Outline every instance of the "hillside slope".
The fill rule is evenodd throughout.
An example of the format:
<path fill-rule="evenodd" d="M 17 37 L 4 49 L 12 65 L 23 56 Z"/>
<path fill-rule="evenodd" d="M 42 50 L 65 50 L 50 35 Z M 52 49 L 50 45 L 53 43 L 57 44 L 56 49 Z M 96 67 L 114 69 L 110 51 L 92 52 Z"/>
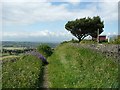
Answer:
<path fill-rule="evenodd" d="M 48 69 L 48 73 L 49 87 L 52 88 L 108 88 L 113 87 L 111 88 L 118 87 L 118 64 L 114 62 L 113 61 L 112 59 L 108 58 L 106 58 L 100 54 L 97 53 L 92 51 L 93 50 L 77 47 L 70 45 L 70 43 L 65 43 L 67 44 L 62 44 L 57 47 L 51 57 L 48 58 L 49 64 L 47 67 Z"/>

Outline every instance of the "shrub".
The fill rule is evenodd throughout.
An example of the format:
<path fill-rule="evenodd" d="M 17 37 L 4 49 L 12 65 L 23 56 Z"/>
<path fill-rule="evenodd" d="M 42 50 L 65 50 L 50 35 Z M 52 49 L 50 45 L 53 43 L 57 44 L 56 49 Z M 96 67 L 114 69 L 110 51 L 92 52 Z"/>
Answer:
<path fill-rule="evenodd" d="M 73 39 L 69 42 L 75 43 L 79 43 L 79 41 L 72 38 Z"/>
<path fill-rule="evenodd" d="M 71 38 L 73 39 L 69 41 L 64 41 L 59 44 L 61 44 L 70 43 L 68 42 L 75 43 L 79 43 L 79 41 L 75 39 Z"/>
<path fill-rule="evenodd" d="M 116 38 L 118 39 L 115 39 L 114 43 L 116 44 L 120 44 L 120 37 Z"/>
<path fill-rule="evenodd" d="M 117 37 L 117 38 L 109 42 L 109 44 L 120 44 L 120 36 Z"/>
<path fill-rule="evenodd" d="M 43 45 L 38 46 L 37 50 L 46 57 L 50 56 L 53 52 L 52 51 L 51 47 L 45 44 L 41 44 Z"/>
<path fill-rule="evenodd" d="M 91 40 L 83 40 L 79 43 L 88 44 L 96 44 L 98 42 Z"/>

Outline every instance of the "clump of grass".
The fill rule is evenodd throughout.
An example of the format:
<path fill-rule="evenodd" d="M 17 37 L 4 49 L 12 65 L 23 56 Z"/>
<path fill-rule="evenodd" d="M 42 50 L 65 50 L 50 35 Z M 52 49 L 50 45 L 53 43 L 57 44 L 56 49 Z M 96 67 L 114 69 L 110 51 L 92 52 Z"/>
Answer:
<path fill-rule="evenodd" d="M 2 88 L 34 88 L 38 87 L 39 78 L 42 72 L 42 64 L 41 60 L 40 60 L 36 57 L 31 55 L 28 55 L 24 56 L 15 62 L 6 62 L 6 63 L 2 65 Z"/>
<path fill-rule="evenodd" d="M 52 88 L 114 88 L 118 87 L 118 64 L 115 63 L 111 58 L 107 58 L 103 56 L 102 55 L 102 54 L 94 52 L 89 49 L 84 48 L 80 48 L 73 46 L 72 46 L 68 43 L 64 44 L 63 44 L 56 48 L 54 52 L 51 57 L 48 58 L 49 63 L 50 63 L 48 66 L 48 73 L 49 87 Z"/>

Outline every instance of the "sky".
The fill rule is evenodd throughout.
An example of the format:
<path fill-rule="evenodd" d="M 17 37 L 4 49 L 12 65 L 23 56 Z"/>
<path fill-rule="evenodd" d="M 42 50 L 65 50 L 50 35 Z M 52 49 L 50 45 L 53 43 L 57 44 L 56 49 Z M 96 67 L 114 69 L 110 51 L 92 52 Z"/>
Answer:
<path fill-rule="evenodd" d="M 59 3 L 58 0 L 2 0 L 0 4 L 0 12 L 1 10 L 0 19 L 2 28 L 0 28 L 2 30 L 1 35 L 2 33 L 2 40 L 7 41 L 26 41 L 45 42 L 60 42 L 68 40 L 70 40 L 73 38 L 75 38 L 72 34 L 65 29 L 65 24 L 69 21 L 81 18 L 87 17 L 100 16 L 102 21 L 104 21 L 104 32 L 100 35 L 114 35 L 118 34 L 118 0 L 111 1 L 109 0 L 89 0 L 89 3 L 88 0 L 61 0 Z"/>

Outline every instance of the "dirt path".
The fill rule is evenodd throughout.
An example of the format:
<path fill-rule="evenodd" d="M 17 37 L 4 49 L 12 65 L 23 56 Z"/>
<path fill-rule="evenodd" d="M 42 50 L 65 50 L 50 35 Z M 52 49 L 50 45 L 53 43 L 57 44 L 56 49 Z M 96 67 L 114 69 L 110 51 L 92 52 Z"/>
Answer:
<path fill-rule="evenodd" d="M 43 67 L 42 75 L 41 73 L 40 76 L 38 84 L 39 83 L 38 89 L 39 88 L 43 88 L 48 89 L 48 74 L 47 65 Z"/>

